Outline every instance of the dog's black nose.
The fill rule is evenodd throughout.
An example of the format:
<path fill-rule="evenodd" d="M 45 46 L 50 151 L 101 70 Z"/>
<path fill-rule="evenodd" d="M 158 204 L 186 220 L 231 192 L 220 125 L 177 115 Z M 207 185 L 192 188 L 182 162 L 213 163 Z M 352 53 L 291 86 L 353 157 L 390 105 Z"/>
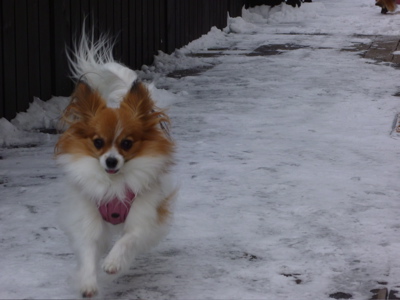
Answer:
<path fill-rule="evenodd" d="M 106 160 L 106 166 L 111 169 L 113 169 L 117 166 L 118 162 L 118 160 L 114 157 L 108 157 Z"/>

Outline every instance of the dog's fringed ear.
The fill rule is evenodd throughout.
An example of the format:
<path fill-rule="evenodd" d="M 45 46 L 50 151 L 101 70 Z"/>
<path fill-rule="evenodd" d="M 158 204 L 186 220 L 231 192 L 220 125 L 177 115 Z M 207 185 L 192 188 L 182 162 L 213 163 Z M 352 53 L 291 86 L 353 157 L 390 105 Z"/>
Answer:
<path fill-rule="evenodd" d="M 151 97 L 150 93 L 147 87 L 140 81 L 136 80 L 127 94 L 121 104 L 121 108 L 130 110 L 133 116 L 138 118 L 142 120 L 147 127 L 160 128 L 165 134 L 165 135 L 169 136 L 168 130 L 170 121 L 168 117 L 163 110 L 159 109 L 155 104 Z"/>
<path fill-rule="evenodd" d="M 99 109 L 104 108 L 106 105 L 100 96 L 98 92 L 93 90 L 87 83 L 83 81 L 79 81 L 76 86 L 75 90 L 71 97 L 71 102 L 67 107 L 64 112 L 63 119 L 68 123 L 73 123 L 77 121 L 87 121 L 95 115 Z"/>
<path fill-rule="evenodd" d="M 123 100 L 123 104 L 127 105 L 132 111 L 135 115 L 142 116 L 146 116 L 154 110 L 154 103 L 151 98 L 150 93 L 146 86 L 141 82 L 139 80 L 135 80 L 132 85 L 129 91 Z"/>
<path fill-rule="evenodd" d="M 134 93 L 139 89 L 142 84 L 143 86 L 143 83 L 138 79 L 136 79 L 132 84 L 131 89 L 130 87 L 130 92 L 133 93 Z"/>

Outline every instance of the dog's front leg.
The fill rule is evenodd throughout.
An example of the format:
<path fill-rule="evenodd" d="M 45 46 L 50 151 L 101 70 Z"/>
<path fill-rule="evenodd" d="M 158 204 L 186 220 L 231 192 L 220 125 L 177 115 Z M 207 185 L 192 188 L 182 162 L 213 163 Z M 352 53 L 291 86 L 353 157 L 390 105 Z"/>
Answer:
<path fill-rule="evenodd" d="M 108 243 L 108 234 L 104 227 L 100 218 L 94 218 L 88 221 L 85 225 L 80 227 L 80 230 L 76 228 L 74 241 L 77 257 L 78 255 L 78 278 L 80 287 L 80 291 L 83 297 L 88 297 L 88 298 L 96 296 L 98 292 L 97 277 L 97 268 L 100 255 L 106 247 Z"/>
<path fill-rule="evenodd" d="M 166 227 L 164 223 L 159 220 L 157 211 L 160 201 L 158 199 L 162 197 L 159 192 L 154 191 L 135 199 L 135 200 L 128 215 L 126 222 L 124 225 L 124 234 L 115 244 L 105 259 L 103 266 L 104 271 L 109 274 L 116 274 L 123 268 L 128 268 L 130 264 L 136 255 L 146 250 L 150 247 L 157 243 L 166 232 Z"/>
<path fill-rule="evenodd" d="M 78 252 L 79 260 L 79 265 L 78 278 L 80 287 L 80 291 L 83 297 L 88 298 L 96 296 L 98 292 L 97 281 L 97 270 L 98 247 L 94 241 L 85 241 L 79 248 Z"/>
<path fill-rule="evenodd" d="M 111 274 L 115 274 L 119 272 L 123 267 L 127 267 L 133 259 L 135 255 L 135 248 L 134 244 L 136 239 L 134 233 L 125 233 L 116 243 L 107 256 L 103 264 L 103 268 L 106 273 Z"/>
<path fill-rule="evenodd" d="M 105 227 L 95 205 L 88 201 L 78 195 L 70 204 L 68 202 L 63 208 L 63 214 L 61 218 L 61 223 L 69 237 L 78 261 L 77 285 L 78 284 L 82 297 L 93 297 L 98 293 L 97 278 L 97 267 L 100 255 L 102 251 L 106 246 L 108 241 L 108 235 Z"/>
<path fill-rule="evenodd" d="M 115 244 L 105 259 L 103 265 L 103 270 L 109 274 L 116 274 L 124 268 L 128 268 L 135 256 L 141 253 L 157 243 L 167 232 L 167 227 L 157 221 L 156 217 L 150 217 L 150 218 L 135 227 L 130 227 L 120 239 Z"/>

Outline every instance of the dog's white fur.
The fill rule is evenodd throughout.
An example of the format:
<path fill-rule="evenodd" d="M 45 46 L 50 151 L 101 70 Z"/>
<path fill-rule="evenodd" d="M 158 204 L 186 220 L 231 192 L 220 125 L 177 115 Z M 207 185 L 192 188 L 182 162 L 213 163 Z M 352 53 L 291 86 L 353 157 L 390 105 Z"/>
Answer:
<path fill-rule="evenodd" d="M 72 76 L 75 80 L 80 80 L 82 75 L 91 88 L 95 87 L 105 101 L 106 99 L 108 107 L 119 107 L 120 102 L 137 78 L 137 74 L 132 70 L 114 61 L 112 50 L 114 43 L 104 35 L 94 42 L 93 32 L 90 38 L 84 33 L 79 43 L 73 53 L 68 55 L 71 68 Z"/>
<path fill-rule="evenodd" d="M 57 157 L 58 163 L 64 168 L 69 184 L 68 193 L 60 211 L 60 220 L 62 228 L 66 231 L 78 259 L 78 279 L 81 294 L 86 297 L 91 297 L 98 293 L 97 275 L 100 258 L 109 246 L 112 231 L 117 228 L 122 234 L 104 260 L 102 267 L 105 272 L 114 274 L 125 268 L 126 269 L 138 253 L 146 250 L 158 242 L 166 232 L 168 222 L 159 223 L 157 209 L 163 200 L 174 195 L 175 185 L 170 175 L 165 170 L 165 166 L 169 163 L 170 157 L 149 157 L 143 156 L 127 161 L 120 172 L 111 176 L 105 172 L 98 159 L 88 156 L 77 157 L 69 154 L 62 154 Z M 70 57 L 73 77 L 78 80 L 83 76 L 92 89 L 98 90 L 104 99 L 108 100 L 111 107 L 117 106 L 129 89 L 137 76 L 135 72 L 114 61 L 111 52 L 112 48 L 105 38 L 101 38 L 97 43 L 84 35 L 74 54 Z M 99 213 L 96 203 L 111 197 L 123 197 L 127 186 L 137 194 L 124 224 L 112 225 L 104 221 Z"/>

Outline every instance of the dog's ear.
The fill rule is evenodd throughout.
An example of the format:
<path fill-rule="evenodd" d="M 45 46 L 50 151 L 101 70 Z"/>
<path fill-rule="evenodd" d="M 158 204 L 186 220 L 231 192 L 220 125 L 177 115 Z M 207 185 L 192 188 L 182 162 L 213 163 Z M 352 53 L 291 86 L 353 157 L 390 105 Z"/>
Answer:
<path fill-rule="evenodd" d="M 135 81 L 127 94 L 121 104 L 121 108 L 125 111 L 129 111 L 132 117 L 140 119 L 145 127 L 150 128 L 160 128 L 164 130 L 169 127 L 169 119 L 165 112 L 157 107 L 151 97 L 150 93 L 148 89 L 143 83 L 139 81 Z"/>
<path fill-rule="evenodd" d="M 154 103 L 150 96 L 150 92 L 144 84 L 138 80 L 133 82 L 133 83 L 129 91 L 125 97 L 121 105 L 126 106 L 131 110 L 133 114 L 139 117 L 144 117 L 153 112 L 154 110 Z"/>
<path fill-rule="evenodd" d="M 98 111 L 106 106 L 106 104 L 97 91 L 92 90 L 92 89 L 87 83 L 83 81 L 79 81 L 76 86 L 75 90 L 71 97 L 71 101 L 64 112 L 64 120 L 69 123 L 73 123 L 77 121 L 86 121 L 95 116 Z"/>

